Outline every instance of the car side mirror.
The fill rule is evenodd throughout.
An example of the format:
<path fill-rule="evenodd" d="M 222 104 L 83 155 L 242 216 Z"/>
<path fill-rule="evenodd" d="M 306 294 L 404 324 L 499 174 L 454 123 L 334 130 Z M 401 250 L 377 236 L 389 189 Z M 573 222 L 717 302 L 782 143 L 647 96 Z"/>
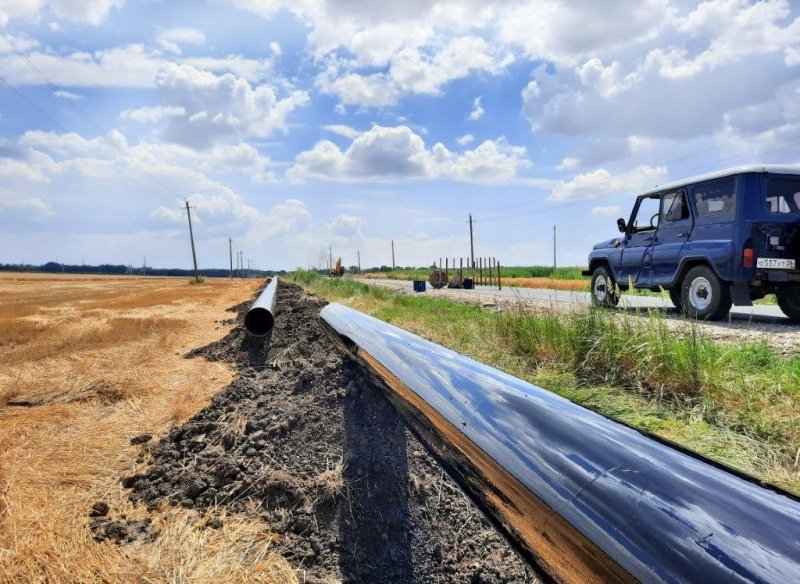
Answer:
<path fill-rule="evenodd" d="M 617 225 L 618 229 L 621 233 L 625 233 L 627 229 L 626 221 L 622 218 L 618 218 L 617 221 Z"/>

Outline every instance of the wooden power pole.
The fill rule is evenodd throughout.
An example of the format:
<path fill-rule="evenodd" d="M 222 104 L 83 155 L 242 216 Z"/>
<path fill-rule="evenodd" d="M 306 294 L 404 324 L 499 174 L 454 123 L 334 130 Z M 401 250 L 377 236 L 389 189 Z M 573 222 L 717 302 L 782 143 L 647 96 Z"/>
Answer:
<path fill-rule="evenodd" d="M 229 237 L 229 248 L 230 270 L 230 278 L 233 279 L 234 272 L 233 271 L 233 263 L 232 242 L 232 238 Z"/>
<path fill-rule="evenodd" d="M 553 266 L 554 270 L 556 269 L 557 265 L 556 244 L 556 225 L 554 225 L 553 228 Z"/>
<path fill-rule="evenodd" d="M 474 221 L 470 212 L 468 221 L 469 225 L 470 235 L 470 262 L 473 269 L 475 268 L 474 250 L 473 231 L 473 225 Z"/>
<path fill-rule="evenodd" d="M 360 250 L 359 249 L 357 252 L 357 261 L 359 273 L 361 272 L 360 252 Z"/>
<path fill-rule="evenodd" d="M 196 254 L 194 241 L 193 237 L 193 233 L 190 208 L 187 198 L 185 202 L 190 233 L 190 239 L 192 251 L 193 261 L 193 266 L 195 281 L 199 284 L 199 278 L 197 268 Z"/>
<path fill-rule="evenodd" d="M 396 270 L 395 269 L 395 255 L 394 242 L 395 241 L 391 240 L 392 260 L 392 271 Z"/>

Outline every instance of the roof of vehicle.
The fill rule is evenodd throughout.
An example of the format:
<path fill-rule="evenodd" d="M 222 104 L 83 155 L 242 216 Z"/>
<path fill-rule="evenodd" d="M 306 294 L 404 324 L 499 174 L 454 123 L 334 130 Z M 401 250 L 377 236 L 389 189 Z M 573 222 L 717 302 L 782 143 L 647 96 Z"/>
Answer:
<path fill-rule="evenodd" d="M 718 178 L 747 173 L 760 173 L 789 174 L 800 175 L 800 165 L 755 164 L 730 168 L 685 179 L 674 181 L 661 185 L 657 185 L 653 188 L 641 194 L 645 195 L 651 194 L 674 188 Z"/>

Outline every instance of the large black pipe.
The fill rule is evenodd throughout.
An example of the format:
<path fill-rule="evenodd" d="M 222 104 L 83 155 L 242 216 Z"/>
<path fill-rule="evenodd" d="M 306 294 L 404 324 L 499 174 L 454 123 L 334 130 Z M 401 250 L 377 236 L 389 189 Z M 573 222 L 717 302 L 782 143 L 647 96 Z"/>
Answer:
<path fill-rule="evenodd" d="M 561 582 L 767 582 L 782 584 L 800 581 L 800 501 L 793 496 L 604 417 L 545 390 L 342 305 L 330 303 L 320 314 L 333 338 L 379 377 L 404 420 L 490 519 L 544 579 Z"/>
<path fill-rule="evenodd" d="M 247 331 L 252 335 L 258 337 L 262 337 L 268 334 L 274 326 L 275 316 L 276 296 L 278 284 L 278 277 L 274 275 L 270 282 L 252 305 L 246 314 L 244 324 Z"/>

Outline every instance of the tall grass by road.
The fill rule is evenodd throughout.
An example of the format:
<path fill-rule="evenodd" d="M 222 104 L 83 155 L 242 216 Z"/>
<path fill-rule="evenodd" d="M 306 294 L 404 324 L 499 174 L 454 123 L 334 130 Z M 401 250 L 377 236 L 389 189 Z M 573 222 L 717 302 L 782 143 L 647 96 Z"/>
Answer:
<path fill-rule="evenodd" d="M 589 278 L 581 275 L 582 267 L 560 267 L 554 268 L 550 266 L 512 266 L 506 267 L 500 266 L 501 278 L 545 278 L 553 280 L 589 280 Z M 365 271 L 360 274 L 361 277 L 377 277 L 402 280 L 425 279 L 432 273 L 432 268 L 399 268 L 395 270 Z M 464 268 L 465 274 L 478 271 Z M 454 270 L 452 265 L 449 270 Z"/>
<path fill-rule="evenodd" d="M 591 409 L 667 439 L 799 494 L 800 488 L 800 358 L 783 358 L 765 343 L 747 342 L 734 347 L 709 340 L 688 322 L 682 331 L 671 331 L 656 313 L 639 316 L 614 311 L 589 309 L 575 313 L 531 314 L 521 310 L 497 313 L 472 305 L 421 296 L 398 295 L 348 279 L 329 279 L 312 272 L 297 271 L 294 279 L 330 301 L 339 301 L 553 391 Z"/>

